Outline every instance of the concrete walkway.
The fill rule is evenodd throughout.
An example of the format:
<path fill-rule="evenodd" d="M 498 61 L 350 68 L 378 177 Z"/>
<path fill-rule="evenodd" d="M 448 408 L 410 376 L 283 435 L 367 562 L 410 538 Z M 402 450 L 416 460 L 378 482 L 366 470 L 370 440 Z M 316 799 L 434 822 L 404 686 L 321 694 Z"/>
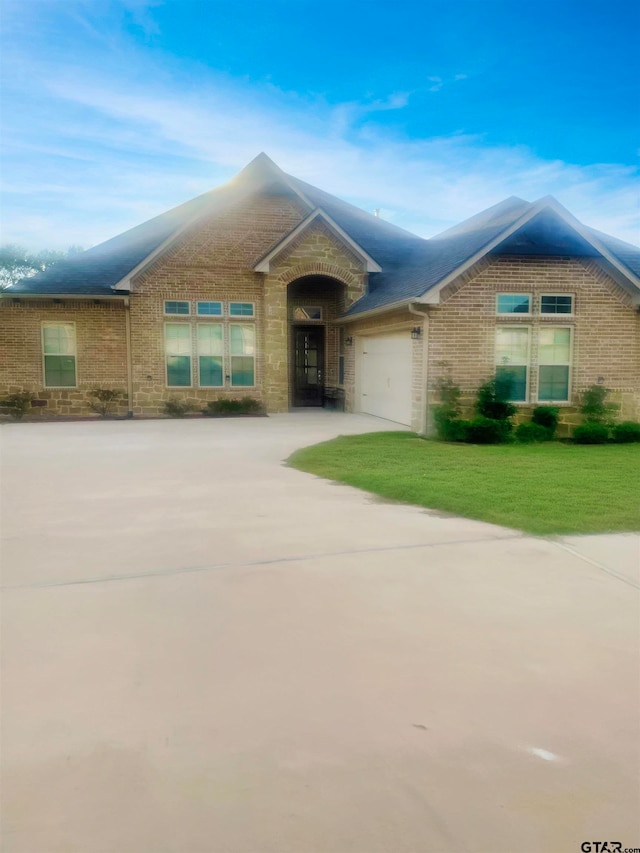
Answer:
<path fill-rule="evenodd" d="M 343 434 L 399 428 L 372 418 L 317 411 L 255 419 L 6 425 L 0 430 L 4 608 L 2 678 L 3 848 L 6 853 L 373 853 L 577 851 L 585 840 L 619 840 L 623 847 L 639 846 L 640 616 L 637 593 L 640 540 L 634 535 L 540 540 L 498 527 L 377 501 L 366 494 L 286 468 L 281 462 L 296 448 Z"/>

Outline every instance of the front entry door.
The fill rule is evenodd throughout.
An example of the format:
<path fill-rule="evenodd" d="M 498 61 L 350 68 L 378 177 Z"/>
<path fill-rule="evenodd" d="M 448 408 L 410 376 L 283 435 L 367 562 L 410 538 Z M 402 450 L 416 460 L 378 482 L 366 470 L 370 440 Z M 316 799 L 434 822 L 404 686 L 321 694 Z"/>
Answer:
<path fill-rule="evenodd" d="M 325 330 L 323 326 L 312 326 L 302 327 L 298 326 L 293 328 L 295 365 L 294 380 L 294 406 L 322 406 L 324 390 L 324 346 Z"/>

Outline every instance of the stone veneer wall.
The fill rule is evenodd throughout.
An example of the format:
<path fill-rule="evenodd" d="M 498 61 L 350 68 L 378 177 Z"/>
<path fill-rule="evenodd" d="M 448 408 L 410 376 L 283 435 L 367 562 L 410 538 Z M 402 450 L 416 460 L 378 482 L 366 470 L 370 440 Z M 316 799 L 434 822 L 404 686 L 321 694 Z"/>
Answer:
<path fill-rule="evenodd" d="M 477 387 L 494 373 L 495 328 L 499 325 L 528 325 L 533 329 L 530 369 L 530 404 L 518 404 L 518 419 L 527 419 L 536 403 L 537 381 L 537 337 L 534 330 L 547 325 L 570 326 L 574 329 L 570 404 L 560 404 L 562 428 L 560 434 L 567 434 L 571 426 L 580 422 L 578 406 L 580 392 L 603 377 L 603 384 L 611 390 L 611 401 L 619 403 L 621 419 L 640 419 L 640 318 L 632 306 L 629 296 L 602 268 L 597 261 L 589 258 L 494 256 L 483 261 L 443 291 L 441 304 L 429 308 L 428 352 L 432 389 L 437 378 L 449 372 L 453 381 L 462 387 L 466 416 L 471 415 Z M 531 317 L 496 317 L 496 293 L 527 293 L 533 295 L 535 310 Z M 538 310 L 540 295 L 553 293 L 574 295 L 574 317 L 542 317 Z M 438 401 L 433 391 L 430 398 L 432 405 Z"/>
<path fill-rule="evenodd" d="M 290 343 L 288 286 L 298 279 L 312 275 L 331 277 L 345 287 L 344 301 L 347 306 L 364 293 L 367 276 L 363 262 L 321 221 L 316 220 L 282 251 L 271 264 L 271 271 L 265 276 L 264 289 L 265 320 L 264 327 L 264 343 L 266 355 L 264 392 L 270 411 L 279 412 L 288 411 L 291 399 L 289 360 Z M 325 367 L 328 375 L 337 377 L 337 330 L 329 324 L 327 328 L 327 359 Z"/>
<path fill-rule="evenodd" d="M 114 410 L 114 414 L 125 414 L 127 410 L 126 392 L 127 384 L 125 307 L 121 300 L 110 302 L 87 300 L 65 300 L 57 302 L 50 300 L 22 299 L 18 301 L 3 299 L 0 303 L 0 399 L 14 393 L 28 391 L 47 405 L 31 408 L 30 416 L 64 415 L 81 416 L 92 415 L 90 390 L 97 388 L 108 388 L 122 391 L 122 402 Z M 41 330 L 43 322 L 75 323 L 77 356 L 76 365 L 77 388 L 44 388 Z"/>

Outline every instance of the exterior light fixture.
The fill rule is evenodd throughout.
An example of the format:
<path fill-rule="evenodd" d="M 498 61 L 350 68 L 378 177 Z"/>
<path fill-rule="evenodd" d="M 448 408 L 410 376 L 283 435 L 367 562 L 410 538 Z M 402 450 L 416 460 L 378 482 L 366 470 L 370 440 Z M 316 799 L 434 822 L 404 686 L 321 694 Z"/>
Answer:
<path fill-rule="evenodd" d="M 421 327 L 415 326 L 411 331 L 411 337 L 413 340 L 417 340 L 421 338 L 422 334 L 422 330 Z"/>
<path fill-rule="evenodd" d="M 354 341 L 353 340 L 353 336 L 350 335 L 345 338 L 345 344 L 348 346 L 352 346 Z"/>

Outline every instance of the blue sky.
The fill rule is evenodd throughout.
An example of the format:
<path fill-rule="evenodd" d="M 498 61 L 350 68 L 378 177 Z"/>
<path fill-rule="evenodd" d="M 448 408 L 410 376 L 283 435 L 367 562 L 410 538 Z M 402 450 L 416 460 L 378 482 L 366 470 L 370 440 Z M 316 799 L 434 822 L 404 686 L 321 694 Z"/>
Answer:
<path fill-rule="evenodd" d="M 289 172 L 427 237 L 513 194 L 532 200 L 551 193 L 587 224 L 633 242 L 640 243 L 639 186 L 640 62 L 637 48 L 640 5 L 632 0 L 378 0 L 259 0 L 3 0 L 2 242 L 18 242 L 33 248 L 88 247 L 227 180 L 263 149 Z"/>

